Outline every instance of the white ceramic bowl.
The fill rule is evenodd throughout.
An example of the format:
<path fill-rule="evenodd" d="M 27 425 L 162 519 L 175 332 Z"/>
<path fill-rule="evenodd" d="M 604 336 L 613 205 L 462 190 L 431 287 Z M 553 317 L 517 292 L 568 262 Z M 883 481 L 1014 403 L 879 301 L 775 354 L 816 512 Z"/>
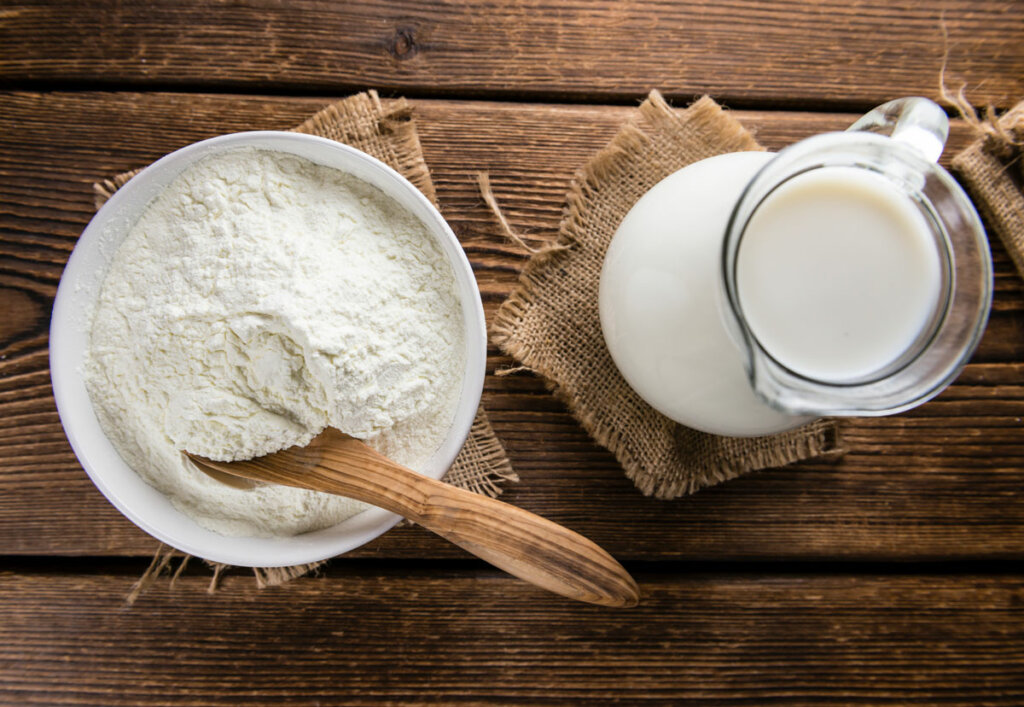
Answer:
<path fill-rule="evenodd" d="M 61 278 L 54 305 L 50 333 L 50 365 L 54 393 L 61 421 L 75 454 L 97 487 L 126 517 L 154 537 L 182 551 L 208 560 L 242 566 L 273 567 L 315 562 L 347 552 L 381 535 L 397 523 L 399 516 L 375 507 L 327 529 L 286 538 L 226 537 L 206 529 L 173 507 L 166 497 L 142 480 L 121 458 L 102 430 L 83 381 L 82 368 L 88 343 L 90 314 L 115 251 L 151 199 L 194 161 L 221 151 L 245 146 L 290 153 L 355 176 L 377 187 L 422 220 L 442 247 L 454 268 L 466 329 L 466 366 L 461 395 L 452 425 L 443 443 L 421 472 L 439 479 L 451 465 L 468 435 L 482 392 L 486 352 L 486 329 L 480 296 L 471 267 L 454 233 L 428 199 L 406 179 L 386 165 L 364 153 L 328 139 L 295 133 L 266 131 L 223 135 L 187 146 L 153 163 L 120 189 L 96 214 L 78 241 Z"/>

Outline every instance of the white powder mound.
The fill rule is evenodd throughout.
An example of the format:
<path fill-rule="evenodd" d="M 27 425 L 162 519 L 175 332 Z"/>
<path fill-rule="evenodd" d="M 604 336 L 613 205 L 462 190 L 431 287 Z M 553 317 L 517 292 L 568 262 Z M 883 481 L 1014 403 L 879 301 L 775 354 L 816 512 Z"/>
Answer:
<path fill-rule="evenodd" d="M 115 254 L 95 310 L 85 371 L 87 386 L 104 430 L 128 465 L 201 525 L 226 535 L 285 536 L 329 527 L 367 507 L 350 499 L 275 485 L 258 485 L 249 491 L 230 487 L 197 470 L 181 450 L 220 460 L 246 459 L 306 443 L 328 425 L 364 440 L 399 463 L 417 469 L 437 450 L 452 421 L 465 364 L 464 325 L 452 267 L 426 225 L 377 189 L 344 173 L 283 153 L 242 148 L 206 158 L 189 167 L 149 204 Z"/>

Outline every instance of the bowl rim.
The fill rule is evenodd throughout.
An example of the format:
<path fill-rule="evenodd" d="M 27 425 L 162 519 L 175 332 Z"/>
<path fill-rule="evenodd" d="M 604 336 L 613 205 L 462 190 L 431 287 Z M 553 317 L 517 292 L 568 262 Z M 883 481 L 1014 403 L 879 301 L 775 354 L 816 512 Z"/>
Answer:
<path fill-rule="evenodd" d="M 342 171 L 372 184 L 422 220 L 452 265 L 462 308 L 466 338 L 466 359 L 462 388 L 449 433 L 421 471 L 432 478 L 441 478 L 454 461 L 469 435 L 482 395 L 486 361 L 486 327 L 479 287 L 465 251 L 435 205 L 408 179 L 383 162 L 355 148 L 327 138 L 288 131 L 247 131 L 216 136 L 181 147 L 148 165 L 113 194 L 94 215 L 81 234 L 62 273 L 53 304 L 49 333 L 49 361 L 53 392 L 61 424 L 77 458 L 96 487 L 129 520 L 156 539 L 179 550 L 218 563 L 254 567 L 278 567 L 319 562 L 360 547 L 391 529 L 402 517 L 379 508 L 370 508 L 330 528 L 285 538 L 236 537 L 220 535 L 205 528 L 173 506 L 168 498 L 145 482 L 120 457 L 100 426 L 81 371 L 91 326 L 91 310 L 100 291 L 110 261 L 138 216 L 117 230 L 116 247 L 104 249 L 104 240 L 112 223 L 130 203 L 140 215 L 156 193 L 185 168 L 203 158 L 219 152 L 246 147 L 287 152 Z M 148 489 L 122 487 L 114 478 L 126 470 Z M 160 507 L 159 522 L 146 512 L 145 503 L 161 503 L 153 495 L 160 496 L 169 508 Z M 325 151 L 336 157 L 333 165 L 309 155 Z M 82 301 L 82 284 L 93 289 L 92 295 Z M 163 180 L 163 185 L 143 199 L 154 183 Z M 103 278 L 91 265 L 100 258 Z M 84 337 L 85 347 L 67 348 Z M 337 164 L 342 162 L 362 173 L 358 174 Z M 208 535 L 208 545 L 195 540 Z M 116 474 L 109 466 L 121 462 Z M 286 147 L 301 145 L 295 153 Z"/>

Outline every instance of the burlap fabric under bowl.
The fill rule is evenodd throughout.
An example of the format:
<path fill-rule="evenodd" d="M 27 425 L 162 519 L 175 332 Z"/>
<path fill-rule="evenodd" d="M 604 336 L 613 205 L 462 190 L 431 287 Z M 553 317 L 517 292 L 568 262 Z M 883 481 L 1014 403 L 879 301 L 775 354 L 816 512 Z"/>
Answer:
<path fill-rule="evenodd" d="M 327 107 L 297 127 L 294 131 L 326 137 L 362 150 L 389 165 L 408 179 L 436 205 L 436 195 L 429 170 L 424 160 L 410 105 L 403 99 L 392 100 L 385 106 L 374 91 L 352 96 Z M 482 407 L 478 411 L 467 441 L 443 479 L 450 484 L 494 497 L 501 493 L 503 483 L 518 480 L 501 443 L 495 434 Z M 307 574 L 324 563 L 320 562 L 283 568 L 256 568 L 254 572 L 260 586 L 274 585 Z M 136 585 L 129 599 L 133 600 L 161 572 L 169 569 L 175 550 L 161 546 L 144 576 Z M 96 208 L 100 207 L 112 194 L 140 170 L 136 169 L 94 185 Z M 217 563 L 209 563 L 214 569 L 213 588 L 224 566 Z M 184 556 L 173 576 L 179 575 L 189 558 Z"/>
<path fill-rule="evenodd" d="M 838 434 L 835 422 L 821 420 L 779 435 L 748 438 L 723 437 L 699 432 L 677 424 L 647 405 L 628 385 L 614 365 L 603 339 L 598 314 L 599 277 L 605 252 L 623 217 L 642 195 L 668 175 L 693 162 L 719 154 L 763 149 L 737 121 L 706 96 L 682 112 L 674 112 L 655 90 L 607 146 L 577 173 L 572 183 L 556 242 L 531 257 L 516 289 L 499 310 L 491 332 L 494 340 L 510 355 L 545 378 L 591 436 L 615 455 L 627 475 L 645 493 L 664 498 L 676 497 L 755 469 L 777 466 L 838 450 Z M 685 224 L 681 224 L 679 238 L 686 238 Z"/>

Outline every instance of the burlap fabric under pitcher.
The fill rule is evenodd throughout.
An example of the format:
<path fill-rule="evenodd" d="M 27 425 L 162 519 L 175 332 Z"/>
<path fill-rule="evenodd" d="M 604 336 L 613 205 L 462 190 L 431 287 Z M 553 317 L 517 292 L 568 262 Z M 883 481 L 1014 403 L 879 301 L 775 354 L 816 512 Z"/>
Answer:
<path fill-rule="evenodd" d="M 405 176 L 436 205 L 436 195 L 429 170 L 424 160 L 410 105 L 403 99 L 389 101 L 387 105 L 382 104 L 375 91 L 350 96 L 325 108 L 297 127 L 294 131 L 322 136 L 352 146 L 377 158 Z M 501 493 L 501 483 L 518 480 L 502 445 L 493 430 L 482 407 L 478 411 L 467 441 L 443 479 L 450 484 L 494 497 Z M 273 585 L 307 574 L 324 563 L 320 562 L 283 568 L 256 568 L 253 573 L 261 586 Z M 136 585 L 129 600 L 133 600 L 158 575 L 169 568 L 176 551 L 162 546 L 158 551 L 149 569 Z M 96 208 L 100 207 L 119 188 L 140 170 L 136 169 L 94 185 Z M 215 572 L 211 589 L 224 566 L 210 562 Z M 184 557 L 178 566 L 175 576 L 183 569 L 189 557 Z"/>
<path fill-rule="evenodd" d="M 572 183 L 556 242 L 531 257 L 514 292 L 501 307 L 492 328 L 493 338 L 507 354 L 546 378 L 593 439 L 613 452 L 628 476 L 644 493 L 666 498 L 676 497 L 755 469 L 778 466 L 839 449 L 836 423 L 824 419 L 779 435 L 750 438 L 732 438 L 703 433 L 681 426 L 650 407 L 628 385 L 612 362 L 601 332 L 598 310 L 599 277 L 605 252 L 621 220 L 640 197 L 663 178 L 689 164 L 719 154 L 763 149 L 737 121 L 706 96 L 681 113 L 673 111 L 655 90 L 607 146 L 577 173 Z M 686 238 L 684 223 L 679 237 Z"/>

